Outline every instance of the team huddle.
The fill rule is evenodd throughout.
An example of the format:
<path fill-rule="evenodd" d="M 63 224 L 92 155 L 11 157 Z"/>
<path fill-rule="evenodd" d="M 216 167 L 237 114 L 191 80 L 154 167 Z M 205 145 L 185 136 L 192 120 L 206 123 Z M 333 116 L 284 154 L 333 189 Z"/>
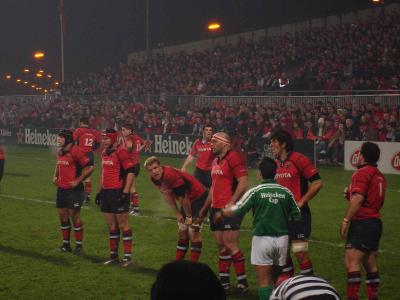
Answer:
<path fill-rule="evenodd" d="M 189 259 L 194 262 L 199 261 L 203 247 L 201 235 L 204 220 L 209 215 L 210 228 L 218 250 L 218 265 L 220 281 L 226 291 L 232 290 L 230 271 L 232 265 L 237 278 L 235 293 L 246 293 L 249 288 L 246 274 L 245 257 L 238 245 L 241 223 L 244 215 L 252 209 L 253 215 L 253 237 L 251 249 L 251 263 L 255 266 L 258 282 L 259 299 L 287 299 L 285 295 L 288 290 L 294 299 L 340 299 L 335 289 L 322 279 L 314 276 L 314 269 L 309 253 L 309 240 L 311 233 L 311 212 L 308 202 L 313 199 L 323 186 L 320 174 L 309 158 L 295 151 L 292 137 L 285 131 L 277 131 L 271 137 L 271 147 L 275 160 L 264 156 L 258 167 L 262 183 L 249 189 L 246 161 L 242 153 L 232 150 L 230 137 L 224 132 L 213 133 L 213 126 L 205 125 L 202 138 L 197 140 L 181 169 L 162 164 L 159 158 L 153 156 L 146 159 L 144 166 L 153 184 L 163 195 L 166 202 L 175 214 L 178 225 L 178 237 L 175 260 L 183 260 L 190 249 Z M 76 246 L 74 251 L 81 255 L 83 248 L 83 224 L 80 214 L 81 205 L 90 199 L 91 186 L 89 178 L 94 169 L 93 151 L 101 146 L 101 184 L 94 200 L 105 216 L 109 231 L 109 244 L 110 256 L 103 264 L 119 264 L 124 268 L 132 263 L 132 233 L 127 215 L 139 215 L 139 200 L 135 182 L 140 170 L 139 153 L 143 141 L 127 123 L 121 127 L 121 140 L 114 129 L 107 129 L 101 133 L 101 141 L 87 125 L 87 121 L 83 117 L 79 128 L 74 131 L 64 130 L 59 133 L 57 161 L 53 182 L 58 187 L 56 205 L 58 209 L 63 240 L 61 251 L 71 252 L 70 233 L 73 226 Z M 361 281 L 360 269 L 362 264 L 366 272 L 366 291 L 369 300 L 378 299 L 379 277 L 376 260 L 382 226 L 379 213 L 384 201 L 386 185 L 385 179 L 376 166 L 380 153 L 378 145 L 367 142 L 362 145 L 358 169 L 354 174 L 350 185 L 344 193 L 350 204 L 341 225 L 340 234 L 346 241 L 345 264 L 348 278 L 347 297 L 353 300 L 359 299 L 359 292 Z M 297 261 L 301 276 L 295 276 L 291 252 Z M 197 158 L 194 175 L 187 173 L 187 167 Z M 119 259 L 118 248 L 121 237 L 123 245 L 123 259 Z M 291 289 L 291 284 L 304 286 L 300 289 Z"/>

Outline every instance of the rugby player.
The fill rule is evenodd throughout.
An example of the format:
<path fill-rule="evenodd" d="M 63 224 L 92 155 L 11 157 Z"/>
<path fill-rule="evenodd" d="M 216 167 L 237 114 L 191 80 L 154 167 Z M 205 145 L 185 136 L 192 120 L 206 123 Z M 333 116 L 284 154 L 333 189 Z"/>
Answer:
<path fill-rule="evenodd" d="M 0 146 L 0 184 L 3 177 L 4 172 L 5 158 L 5 152 L 1 145 Z M 0 187 L 0 193 L 1 191 L 1 185 Z"/>

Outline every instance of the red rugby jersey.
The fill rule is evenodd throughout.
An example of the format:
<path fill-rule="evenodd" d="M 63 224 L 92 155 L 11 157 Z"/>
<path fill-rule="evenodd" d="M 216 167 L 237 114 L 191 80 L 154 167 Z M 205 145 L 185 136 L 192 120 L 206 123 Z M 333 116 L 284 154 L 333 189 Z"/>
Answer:
<path fill-rule="evenodd" d="M 384 203 L 385 194 L 386 190 L 386 181 L 383 175 L 376 166 L 369 165 L 365 165 L 357 170 L 352 176 L 351 184 L 349 189 L 350 193 L 350 197 L 354 194 L 360 194 L 365 197 L 364 201 L 361 207 L 353 217 L 352 220 L 357 220 L 373 218 L 380 218 L 380 210 Z"/>
<path fill-rule="evenodd" d="M 200 139 L 197 139 L 194 143 L 190 152 L 190 155 L 194 156 L 198 156 L 197 157 L 196 167 L 202 170 L 207 171 L 211 170 L 212 166 L 212 163 L 215 158 L 215 156 L 212 152 L 211 146 L 211 142 Z"/>
<path fill-rule="evenodd" d="M 0 160 L 4 160 L 5 158 L 5 153 L 3 148 L 2 147 L 1 145 L 0 147 Z"/>
<path fill-rule="evenodd" d="M 242 155 L 235 151 L 231 150 L 220 160 L 218 156 L 213 161 L 211 173 L 212 179 L 212 184 L 211 188 L 212 198 L 211 206 L 214 208 L 224 208 L 231 200 L 233 194 L 236 188 L 236 183 L 239 178 L 248 175 L 246 166 L 245 161 Z"/>
<path fill-rule="evenodd" d="M 67 153 L 63 154 L 59 153 L 57 157 L 57 174 L 58 174 L 56 183 L 58 187 L 65 189 L 70 189 L 70 183 L 80 176 L 82 168 L 86 166 L 90 161 L 90 159 L 82 149 L 75 145 L 74 144 Z"/>
<path fill-rule="evenodd" d="M 204 186 L 193 176 L 186 172 L 177 169 L 170 166 L 163 166 L 163 174 L 162 179 L 158 182 L 152 179 L 152 181 L 157 188 L 164 194 L 169 198 L 176 199 L 177 195 L 172 190 L 186 184 L 188 189 L 187 192 L 189 201 L 193 202 L 204 194 L 206 190 Z"/>
<path fill-rule="evenodd" d="M 131 158 L 134 160 L 135 164 L 139 163 L 139 153 L 143 144 L 144 144 L 144 140 L 138 135 L 136 134 L 132 134 L 122 139 L 121 144 L 122 147 L 128 150 L 128 151 L 131 155 Z"/>
<path fill-rule="evenodd" d="M 81 149 L 85 152 L 90 152 L 94 151 L 94 147 L 96 143 L 98 143 L 97 133 L 95 130 L 85 127 L 79 127 L 74 130 L 73 134 L 73 138 L 74 140 Z"/>
<path fill-rule="evenodd" d="M 285 161 L 281 162 L 280 160 L 277 160 L 277 164 L 278 166 L 275 178 L 277 183 L 289 189 L 293 194 L 295 198 L 296 202 L 299 202 L 304 194 L 308 191 L 308 182 L 311 177 L 318 173 L 317 169 L 310 160 L 309 158 L 300 153 L 296 152 L 291 152 L 288 156 Z"/>
<path fill-rule="evenodd" d="M 110 154 L 107 154 L 106 148 L 103 152 L 101 156 L 102 166 L 101 185 L 102 189 L 119 189 L 123 188 L 124 182 L 125 179 L 122 172 L 134 166 L 135 164 L 130 154 L 126 149 L 120 146 Z"/>

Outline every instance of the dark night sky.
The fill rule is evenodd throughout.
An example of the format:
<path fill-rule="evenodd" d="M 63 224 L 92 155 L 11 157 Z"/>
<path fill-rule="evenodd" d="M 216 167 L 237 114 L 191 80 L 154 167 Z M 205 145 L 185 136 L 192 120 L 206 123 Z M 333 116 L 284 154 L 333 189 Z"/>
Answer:
<path fill-rule="evenodd" d="M 223 23 L 223 34 L 228 34 L 325 15 L 337 13 L 371 5 L 369 0 L 215 0 L 148 0 L 150 4 L 150 33 L 151 45 L 162 43 L 167 45 L 207 38 L 206 23 L 213 18 Z M 109 65 L 125 60 L 127 53 L 145 48 L 145 0 L 64 0 L 66 24 L 65 49 L 66 79 L 71 78 L 93 71 L 98 71 Z M 43 49 L 48 55 L 42 66 L 60 79 L 60 49 L 59 0 L 0 0 L 0 72 L 3 80 L 5 73 L 20 74 L 24 66 L 40 68 L 31 58 L 35 49 Z"/>

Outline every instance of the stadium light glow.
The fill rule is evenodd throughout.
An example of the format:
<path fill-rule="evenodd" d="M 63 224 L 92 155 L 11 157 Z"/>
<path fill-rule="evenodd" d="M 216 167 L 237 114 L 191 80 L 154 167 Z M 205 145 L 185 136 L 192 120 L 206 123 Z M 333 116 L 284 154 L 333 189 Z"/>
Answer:
<path fill-rule="evenodd" d="M 48 78 L 52 78 L 52 75 L 48 74 L 47 75 Z"/>
<path fill-rule="evenodd" d="M 7 75 L 4 77 L 8 80 L 12 78 L 12 76 L 11 75 Z"/>
<path fill-rule="evenodd" d="M 44 72 L 44 70 L 40 70 L 37 72 L 43 74 Z"/>
<path fill-rule="evenodd" d="M 45 55 L 46 54 L 42 51 L 36 51 L 33 56 L 34 56 L 35 59 L 43 59 Z"/>
<path fill-rule="evenodd" d="M 28 84 L 28 81 L 24 81 L 23 84 L 26 84 L 24 85 Z"/>
<path fill-rule="evenodd" d="M 29 73 L 31 71 L 27 68 L 26 68 L 22 71 L 25 73 Z"/>
<path fill-rule="evenodd" d="M 373 0 L 371 1 L 375 4 L 383 4 L 383 0 Z"/>
<path fill-rule="evenodd" d="M 32 88 L 36 88 L 36 85 L 31 85 Z"/>
<path fill-rule="evenodd" d="M 57 87 L 59 84 L 59 82 L 57 81 L 54 83 Z"/>
<path fill-rule="evenodd" d="M 42 78 L 41 77 L 44 75 L 40 73 L 36 73 L 36 77 Z"/>
<path fill-rule="evenodd" d="M 221 28 L 221 24 L 217 22 L 211 22 L 213 23 L 209 23 L 208 28 L 209 31 L 216 31 L 220 29 Z"/>
<path fill-rule="evenodd" d="M 21 83 L 21 79 L 18 78 L 16 81 L 19 83 L 20 81 Z"/>

